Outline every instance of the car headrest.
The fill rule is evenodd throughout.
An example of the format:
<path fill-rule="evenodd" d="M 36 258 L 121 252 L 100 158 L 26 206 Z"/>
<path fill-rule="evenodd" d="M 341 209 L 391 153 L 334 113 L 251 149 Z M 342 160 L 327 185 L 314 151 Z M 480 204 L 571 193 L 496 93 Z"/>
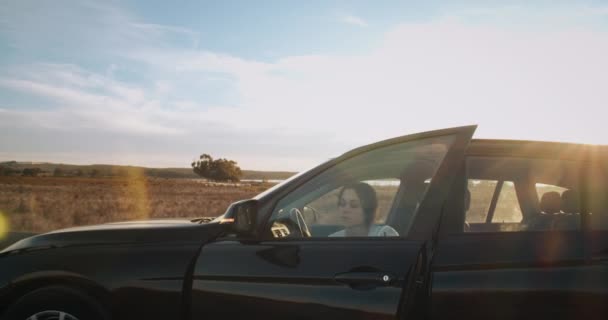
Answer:
<path fill-rule="evenodd" d="M 554 191 L 550 191 L 543 194 L 540 201 L 540 210 L 547 214 L 552 214 L 559 213 L 561 208 L 561 197 L 559 192 Z"/>
<path fill-rule="evenodd" d="M 578 194 L 573 190 L 569 189 L 564 191 L 561 196 L 561 210 L 565 213 L 578 213 L 580 212 L 580 208 Z"/>

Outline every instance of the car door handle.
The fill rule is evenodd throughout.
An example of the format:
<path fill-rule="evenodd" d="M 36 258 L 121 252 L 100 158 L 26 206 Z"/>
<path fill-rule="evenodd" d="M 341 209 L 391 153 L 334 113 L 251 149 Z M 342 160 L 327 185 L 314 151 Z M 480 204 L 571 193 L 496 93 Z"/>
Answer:
<path fill-rule="evenodd" d="M 389 273 L 379 272 L 347 272 L 334 275 L 334 279 L 338 282 L 347 284 L 351 286 L 374 286 L 389 285 L 393 283 L 396 278 L 397 277 Z"/>

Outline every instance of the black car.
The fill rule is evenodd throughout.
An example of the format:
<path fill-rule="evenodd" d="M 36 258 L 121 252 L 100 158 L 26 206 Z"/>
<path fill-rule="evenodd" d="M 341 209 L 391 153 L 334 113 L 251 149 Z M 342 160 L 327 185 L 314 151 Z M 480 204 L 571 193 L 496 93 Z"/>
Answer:
<path fill-rule="evenodd" d="M 245 319 L 412 319 L 416 318 L 511 319 L 596 319 L 608 317 L 608 156 L 606 147 L 560 143 L 492 140 L 471 140 L 475 125 L 404 136 L 358 148 L 287 180 L 252 199 L 231 204 L 224 215 L 210 222 L 172 220 L 120 223 L 74 228 L 34 236 L 18 241 L 0 252 L 0 311 L 5 319 Z"/>

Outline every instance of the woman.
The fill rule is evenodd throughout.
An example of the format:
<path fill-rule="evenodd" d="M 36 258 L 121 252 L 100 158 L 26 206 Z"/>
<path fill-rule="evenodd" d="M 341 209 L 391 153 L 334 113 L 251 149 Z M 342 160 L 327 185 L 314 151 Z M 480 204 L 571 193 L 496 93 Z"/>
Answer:
<path fill-rule="evenodd" d="M 343 187 L 338 196 L 338 208 L 345 229 L 334 233 L 329 237 L 346 237 L 369 236 L 398 236 L 398 233 L 391 227 L 387 225 L 373 225 L 377 207 L 377 199 L 375 191 L 369 184 L 360 182 L 349 185 Z"/>

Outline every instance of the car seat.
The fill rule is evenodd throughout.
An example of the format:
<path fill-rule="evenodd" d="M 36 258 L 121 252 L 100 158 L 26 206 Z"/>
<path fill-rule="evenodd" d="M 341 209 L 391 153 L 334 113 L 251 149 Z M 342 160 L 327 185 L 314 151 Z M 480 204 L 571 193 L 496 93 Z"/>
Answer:
<path fill-rule="evenodd" d="M 575 230 L 580 228 L 580 207 L 579 203 L 578 194 L 575 190 L 570 189 L 563 192 L 561 196 L 561 208 L 562 214 L 555 215 L 552 225 L 552 229 L 559 230 Z"/>
<path fill-rule="evenodd" d="M 539 206 L 540 206 L 541 214 L 538 215 L 531 221 L 528 230 L 549 230 L 553 229 L 552 225 L 556 214 L 560 213 L 561 207 L 561 197 L 559 192 L 554 191 L 550 191 L 543 194 L 541 198 Z"/>
<path fill-rule="evenodd" d="M 580 208 L 578 196 L 577 192 L 571 189 L 564 191 L 561 196 L 561 211 L 565 213 L 575 214 L 576 213 L 580 213 Z"/>

